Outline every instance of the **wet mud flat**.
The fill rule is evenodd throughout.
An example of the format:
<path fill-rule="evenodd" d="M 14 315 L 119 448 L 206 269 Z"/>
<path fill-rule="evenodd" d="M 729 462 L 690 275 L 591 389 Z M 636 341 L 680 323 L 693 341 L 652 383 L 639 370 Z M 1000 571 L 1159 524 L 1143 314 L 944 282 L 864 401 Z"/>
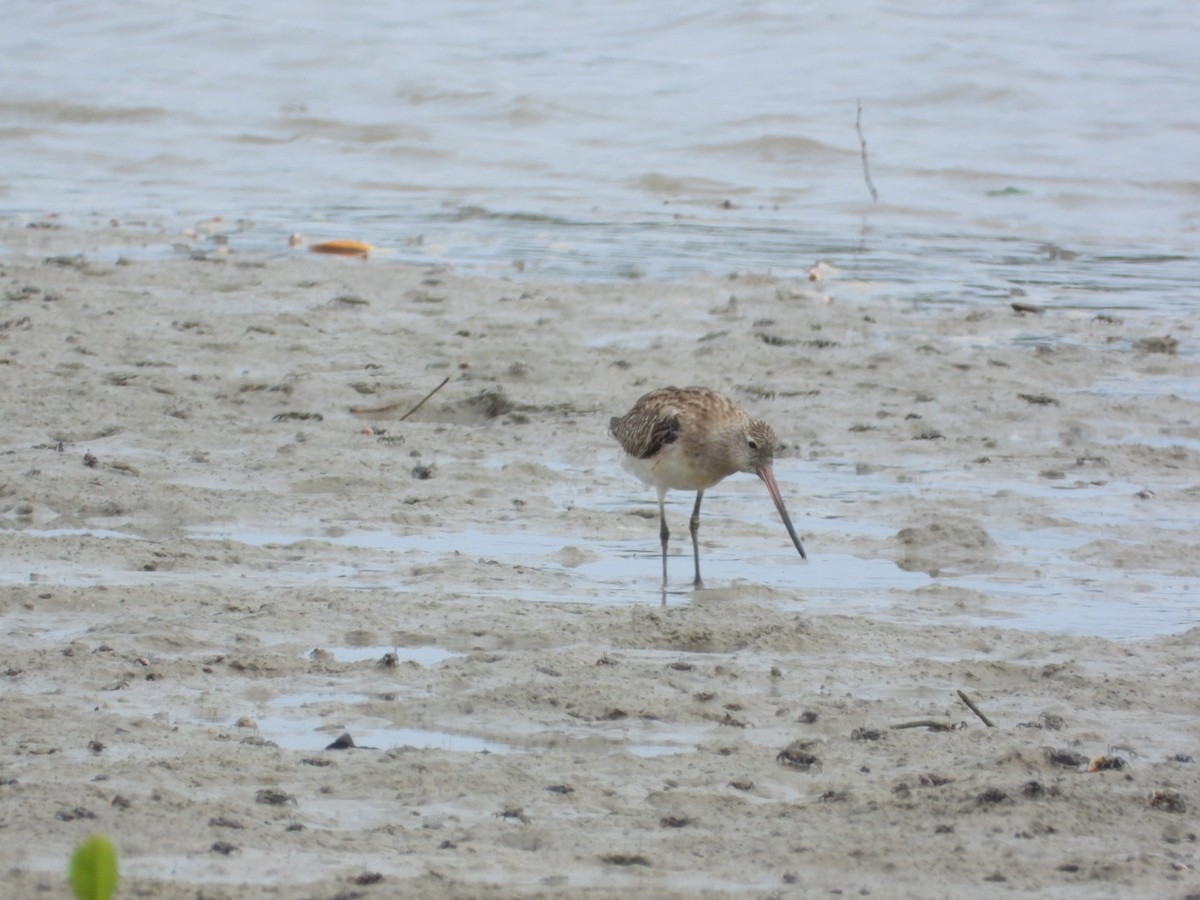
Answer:
<path fill-rule="evenodd" d="M 62 873 L 71 848 L 95 829 L 108 833 L 123 852 L 123 895 L 153 897 L 566 896 L 862 893 L 886 896 L 1187 896 L 1200 891 L 1192 813 L 1200 797 L 1195 604 L 1200 447 L 1195 336 L 1189 317 L 1152 312 L 893 305 L 879 289 L 833 272 L 820 283 L 754 278 L 592 285 L 468 278 L 441 269 L 302 257 L 108 261 L 88 253 L 88 234 L 52 233 L 1 261 L 0 348 L 5 433 L 0 452 L 0 621 L 6 634 L 0 751 L 0 865 L 17 896 L 65 896 Z M 732 478 L 706 495 L 702 539 L 709 590 L 690 592 L 690 546 L 677 543 L 670 591 L 660 596 L 655 498 L 621 469 L 605 423 L 652 385 L 707 383 L 769 420 L 786 444 L 775 471 L 811 560 L 800 562 L 756 480 Z M 684 536 L 692 497 L 671 495 L 672 530 Z M 399 418 L 449 375 L 450 381 L 409 418 Z"/>

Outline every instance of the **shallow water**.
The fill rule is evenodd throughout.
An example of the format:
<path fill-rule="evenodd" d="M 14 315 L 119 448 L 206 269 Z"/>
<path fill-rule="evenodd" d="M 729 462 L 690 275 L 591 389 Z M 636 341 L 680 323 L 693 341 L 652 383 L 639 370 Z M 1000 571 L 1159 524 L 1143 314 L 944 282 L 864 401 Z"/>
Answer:
<path fill-rule="evenodd" d="M 171 255 L 180 230 L 207 219 L 193 246 L 283 254 L 289 233 L 370 240 L 394 259 L 514 275 L 536 272 L 574 279 L 769 271 L 797 276 L 822 257 L 886 295 L 926 303 L 993 302 L 1023 291 L 1033 303 L 1100 308 L 1195 306 L 1198 302 L 1196 138 L 1200 124 L 1193 88 L 1200 80 L 1200 6 L 1175 0 L 1094 7 L 1080 2 L 996 4 L 963 0 L 933 8 L 860 0 L 816 9 L 773 0 L 745 3 L 486 4 L 474 0 L 357 6 L 352 16 L 332 4 L 265 2 L 159 7 L 129 0 L 97 7 L 79 2 L 13 5 L 0 36 L 0 139 L 7 163 L 0 177 L 0 220 L 122 224 L 163 236 L 149 252 Z M 859 101 L 876 204 L 868 192 L 855 123 Z M 108 253 L 131 253 L 118 232 Z"/>
<path fill-rule="evenodd" d="M 1057 549 L 1083 540 L 1034 531 L 995 536 L 1027 565 L 1054 567 L 1054 577 L 1014 579 L 991 575 L 943 575 L 936 582 L 967 588 L 988 596 L 987 608 L 970 611 L 926 609 L 920 614 L 937 620 L 1120 639 L 1175 633 L 1200 623 L 1194 600 L 1195 579 L 1147 572 L 1105 571 L 1064 559 Z M 524 584 L 519 597 L 536 602 L 574 602 L 626 606 L 659 602 L 660 556 L 654 527 L 643 540 L 605 541 L 589 545 L 601 558 L 567 569 L 553 558 L 567 543 L 559 536 L 542 534 L 496 535 L 483 532 L 456 533 L 396 539 L 396 545 L 424 548 L 404 555 L 403 571 L 382 560 L 379 566 L 362 567 L 338 583 L 342 587 L 402 593 L 410 589 L 405 571 L 414 563 L 430 564 L 459 552 L 535 569 L 561 571 L 570 575 L 564 588 L 542 591 Z M 762 548 L 760 540 L 750 544 L 725 535 L 719 548 L 704 548 L 703 559 L 706 583 L 710 588 L 767 587 L 786 595 L 776 601 L 806 613 L 835 612 L 911 620 L 915 614 L 905 607 L 905 592 L 935 582 L 925 573 L 904 571 L 890 561 L 835 554 L 814 554 L 808 563 L 793 558 L 782 543 L 776 554 Z M 664 604 L 685 605 L 700 597 L 690 589 L 691 553 L 673 552 L 669 562 L 672 576 Z M 511 585 L 484 586 L 450 579 L 446 590 L 504 599 L 514 596 Z M 381 537 L 375 534 L 367 542 L 376 545 Z"/>
<path fill-rule="evenodd" d="M 804 498 L 796 520 L 812 553 L 807 563 L 798 558 L 756 483 L 736 478 L 707 505 L 709 527 L 702 551 L 706 584 L 716 589 L 767 588 L 771 593 L 754 601 L 781 604 L 806 613 L 840 612 L 896 619 L 948 621 L 1124 639 L 1179 632 L 1200 623 L 1193 600 L 1195 578 L 1148 569 L 1109 567 L 1072 558 L 1073 552 L 1094 541 L 1119 538 L 1127 526 L 1186 542 L 1194 529 L 1190 506 L 1135 500 L 1142 485 L 1115 481 L 982 480 L 978 473 L 929 469 L 928 461 L 914 460 L 902 480 L 887 468 L 861 474 L 849 461 L 822 460 L 815 478 L 810 462 L 781 458 L 775 470 L 785 496 Z M 109 528 L 27 528 L 12 532 L 56 546 L 65 538 L 80 541 L 80 552 L 27 553 L 25 563 L 0 572 L 0 584 L 83 585 L 170 584 L 178 580 L 261 580 L 265 586 L 326 584 L 344 588 L 402 594 L 427 589 L 420 571 L 435 572 L 442 591 L 491 598 L 624 606 L 647 604 L 685 605 L 704 598 L 691 590 L 691 555 L 685 536 L 673 543 L 667 595 L 660 593 L 660 555 L 655 518 L 635 519 L 621 537 L 475 529 L 402 534 L 291 522 L 232 522 L 189 529 L 191 538 L 268 548 L 296 548 L 296 552 L 275 553 L 269 565 L 241 567 L 235 574 L 133 570 L 96 548 L 109 541 L 142 541 L 135 533 Z M 1038 512 L 1049 525 L 1042 527 L 995 525 L 989 529 L 1004 563 L 994 572 L 944 571 L 935 576 L 902 569 L 888 559 L 820 549 L 848 540 L 887 540 L 900 528 L 885 504 L 927 496 L 932 491 L 967 506 L 1005 497 Z M 353 634 L 339 646 L 321 647 L 341 662 L 359 662 L 396 652 L 402 661 L 438 664 L 437 649 L 390 648 L 387 635 Z M 572 503 L 583 509 L 611 512 L 653 507 L 653 499 L 631 484 L 615 493 L 577 472 Z M 975 591 L 979 600 L 961 609 L 913 592 L 938 584 Z M 667 516 L 685 521 L 691 500 L 670 495 Z M 768 530 L 752 537 L 721 524 L 732 520 Z M 523 569 L 539 577 L 513 576 Z"/>
<path fill-rule="evenodd" d="M 458 752 L 517 753 L 566 746 L 574 752 L 610 753 L 627 752 L 637 756 L 650 757 L 693 751 L 706 734 L 706 729 L 681 727 L 677 723 L 631 722 L 612 723 L 598 722 L 588 723 L 573 731 L 554 730 L 500 741 L 449 730 L 400 726 L 379 716 L 364 715 L 356 711 L 356 705 L 363 697 L 334 692 L 314 692 L 281 695 L 269 701 L 265 713 L 256 717 L 256 727 L 262 737 L 288 749 L 315 751 L 325 749 L 343 732 L 351 734 L 356 748 L 364 750 L 388 750 L 401 748 L 430 749 Z"/>
<path fill-rule="evenodd" d="M 776 594 L 756 602 L 779 603 L 807 613 L 842 612 L 910 621 L 924 619 L 1123 639 L 1179 632 L 1200 623 L 1193 601 L 1195 579 L 1152 571 L 1101 568 L 1072 560 L 1069 552 L 1131 523 L 1185 536 L 1194 528 L 1187 508 L 1127 502 L 1139 486 L 1120 482 L 1080 486 L 1059 482 L 973 482 L 961 473 L 925 471 L 915 481 L 897 482 L 883 472 L 857 476 L 851 466 L 830 461 L 821 466 L 820 490 L 806 498 L 810 511 L 798 521 L 803 532 L 818 536 L 807 563 L 793 553 L 780 525 L 777 540 L 743 537 L 725 529 L 707 539 L 702 551 L 705 580 L 710 588 L 766 587 Z M 520 587 L 521 599 L 554 603 L 573 602 L 625 606 L 659 602 L 682 606 L 704 597 L 691 591 L 691 555 L 686 541 L 671 547 L 669 592 L 660 594 L 660 554 L 655 521 L 646 519 L 644 536 L 623 539 L 586 540 L 565 535 L 523 531 L 501 534 L 478 530 L 400 535 L 352 530 L 329 537 L 301 528 L 286 532 L 239 526 L 192 531 L 195 537 L 255 545 L 290 545 L 304 541 L 370 551 L 369 558 L 333 580 L 341 587 L 402 593 L 413 589 L 412 567 L 442 566 L 455 560 L 495 561 L 561 577 L 545 588 L 527 579 Z M 1019 563 L 1021 575 L 946 571 L 934 578 L 922 572 L 905 571 L 889 560 L 817 551 L 822 534 L 888 538 L 897 531 L 894 523 L 876 522 L 860 513 L 872 498 L 920 495 L 932 489 L 986 499 L 1003 492 L 1045 503 L 1054 527 L 990 529 L 1004 559 Z M 719 530 L 722 519 L 762 523 L 762 497 L 730 491 L 712 498 L 710 528 Z M 476 570 L 458 574 L 451 566 L 440 569 L 446 591 L 505 599 L 514 595 L 509 579 L 480 579 Z M 913 601 L 911 591 L 936 584 L 966 588 L 987 599 L 975 608 L 957 609 L 926 600 Z M 629 509 L 647 500 L 642 494 L 608 495 L 593 489 L 579 499 L 581 506 Z M 668 516 L 685 519 L 691 501 L 668 499 Z M 789 494 L 789 460 L 781 460 L 776 472 L 785 494 Z M 565 564 L 560 554 L 568 546 L 584 550 L 579 564 Z M 841 516 L 842 505 L 857 500 L 860 512 L 853 517 Z M 321 555 L 314 551 L 310 564 L 319 570 Z M 288 577 L 276 569 L 271 578 Z"/>

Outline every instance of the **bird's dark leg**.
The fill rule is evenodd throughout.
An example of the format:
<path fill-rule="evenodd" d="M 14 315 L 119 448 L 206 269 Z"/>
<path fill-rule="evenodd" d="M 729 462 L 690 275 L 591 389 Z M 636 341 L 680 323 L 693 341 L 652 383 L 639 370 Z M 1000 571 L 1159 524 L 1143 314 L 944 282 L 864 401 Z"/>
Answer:
<path fill-rule="evenodd" d="M 662 551 L 662 559 L 663 579 L 662 584 L 664 592 L 667 586 L 667 555 L 669 535 L 669 530 L 666 521 L 664 499 L 665 493 L 660 493 L 659 497 L 660 519 L 660 536 Z"/>
<path fill-rule="evenodd" d="M 695 574 L 694 587 L 698 589 L 703 588 L 703 584 L 700 572 L 700 563 L 698 543 L 698 531 L 699 527 L 701 503 L 704 491 L 702 490 L 697 492 L 697 496 L 694 508 L 689 523 L 693 546 L 695 567 Z"/>

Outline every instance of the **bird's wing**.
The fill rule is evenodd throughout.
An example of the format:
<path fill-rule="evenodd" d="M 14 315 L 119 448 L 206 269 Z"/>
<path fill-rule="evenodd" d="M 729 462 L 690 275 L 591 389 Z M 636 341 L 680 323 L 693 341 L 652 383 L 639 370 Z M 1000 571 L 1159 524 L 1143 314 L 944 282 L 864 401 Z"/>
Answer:
<path fill-rule="evenodd" d="M 628 455 L 645 460 L 651 458 L 661 451 L 663 447 L 676 441 L 680 433 L 680 425 L 678 415 L 672 410 L 663 410 L 652 416 L 632 414 L 610 421 L 610 431 Z"/>

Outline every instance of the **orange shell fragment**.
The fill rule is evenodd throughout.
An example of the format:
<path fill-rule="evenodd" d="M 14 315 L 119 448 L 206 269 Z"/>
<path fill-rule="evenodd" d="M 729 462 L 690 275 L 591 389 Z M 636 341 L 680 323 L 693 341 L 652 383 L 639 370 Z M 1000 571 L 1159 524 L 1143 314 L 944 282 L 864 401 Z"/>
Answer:
<path fill-rule="evenodd" d="M 352 240 L 333 240 L 310 245 L 309 252 L 348 256 L 356 256 L 367 257 L 375 248 L 371 245 L 364 242 Z"/>

